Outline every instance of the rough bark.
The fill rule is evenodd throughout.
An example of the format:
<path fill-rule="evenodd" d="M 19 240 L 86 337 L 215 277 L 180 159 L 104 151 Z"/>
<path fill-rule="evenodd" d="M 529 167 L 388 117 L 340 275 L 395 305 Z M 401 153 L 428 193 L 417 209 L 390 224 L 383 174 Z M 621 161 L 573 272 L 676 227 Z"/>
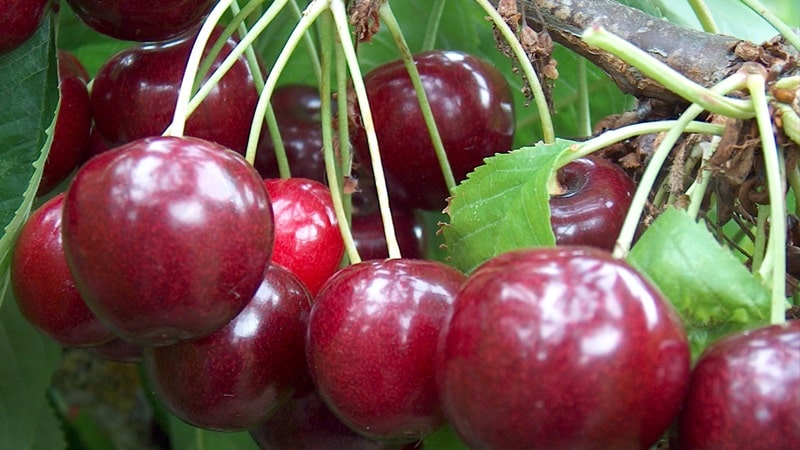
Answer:
<path fill-rule="evenodd" d="M 610 0 L 518 0 L 524 6 L 527 23 L 538 30 L 542 28 L 539 18 L 541 17 L 553 40 L 585 57 L 609 74 L 621 90 L 637 97 L 662 100 L 672 103 L 683 103 L 684 101 L 665 88 L 614 56 L 587 45 L 579 38 L 583 30 L 598 23 L 608 30 L 629 41 L 699 84 L 708 87 L 720 81 L 739 67 L 741 63 L 733 51 L 741 40 L 729 36 L 710 34 L 674 24 Z M 492 0 L 493 5 L 497 4 L 498 0 Z"/>

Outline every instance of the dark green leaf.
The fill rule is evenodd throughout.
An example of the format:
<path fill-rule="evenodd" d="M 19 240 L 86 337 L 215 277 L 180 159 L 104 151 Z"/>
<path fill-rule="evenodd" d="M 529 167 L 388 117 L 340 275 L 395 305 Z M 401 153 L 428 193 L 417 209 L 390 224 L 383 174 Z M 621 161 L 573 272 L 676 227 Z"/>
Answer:
<path fill-rule="evenodd" d="M 633 248 L 628 258 L 631 264 L 650 278 L 663 292 L 679 312 L 683 319 L 689 335 L 692 352 L 695 357 L 710 343 L 727 334 L 766 324 L 770 314 L 770 302 L 768 290 L 727 250 L 721 247 L 706 228 L 693 220 L 683 211 L 672 208 L 660 215 L 642 236 Z"/>
<path fill-rule="evenodd" d="M 456 433 L 450 426 L 445 426 L 440 430 L 430 435 L 425 438 L 423 448 L 428 448 L 438 450 L 469 450 L 469 447 L 465 444 L 463 442 Z"/>
<path fill-rule="evenodd" d="M 8 258 L 18 231 L 29 213 L 41 176 L 41 172 L 52 137 L 52 128 L 58 101 L 56 56 L 52 20 L 46 19 L 34 35 L 20 47 L 11 52 L 0 55 L 0 142 L 0 275 L 7 270 Z M 0 303 L 5 285 L 0 283 Z"/>
<path fill-rule="evenodd" d="M 498 254 L 518 248 L 554 245 L 555 240 L 550 223 L 549 196 L 547 185 L 554 173 L 553 167 L 556 160 L 574 142 L 565 140 L 559 140 L 551 145 L 541 144 L 490 157 L 454 189 L 453 196 L 448 207 L 450 222 L 442 228 L 451 263 L 467 273 L 483 262 Z"/>
<path fill-rule="evenodd" d="M 0 307 L 0 385 L 0 448 L 19 450 L 56 450 L 65 447 L 63 435 L 58 422 L 46 396 L 46 391 L 60 358 L 60 348 L 53 341 L 36 331 L 21 315 L 9 289 L 6 300 Z"/>
<path fill-rule="evenodd" d="M 259 450 L 257 445 L 248 432 L 232 433 L 214 432 L 192 427 L 174 416 L 170 416 L 170 438 L 173 450 L 215 450 L 219 449 L 230 450 Z"/>

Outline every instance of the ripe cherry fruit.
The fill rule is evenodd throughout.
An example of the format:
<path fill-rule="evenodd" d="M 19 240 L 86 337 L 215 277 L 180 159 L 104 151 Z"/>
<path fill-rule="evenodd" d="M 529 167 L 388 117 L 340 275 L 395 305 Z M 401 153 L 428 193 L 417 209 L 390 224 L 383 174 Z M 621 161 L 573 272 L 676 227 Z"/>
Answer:
<path fill-rule="evenodd" d="M 164 345 L 209 334 L 229 322 L 251 299 L 262 280 L 272 250 L 272 216 L 269 202 L 261 177 L 239 154 L 207 141 L 188 137 L 156 137 L 138 140 L 97 155 L 81 167 L 67 190 L 64 206 L 62 230 L 67 261 L 78 288 L 90 309 L 118 335 L 140 345 Z"/>
<path fill-rule="evenodd" d="M 85 347 L 101 345 L 117 337 L 104 326 L 85 304 L 78 291 L 68 268 L 62 241 L 62 215 L 64 194 L 60 193 L 50 199 L 32 213 L 21 230 L 15 246 L 10 265 L 11 284 L 20 312 L 34 327 L 64 347 Z"/>
<path fill-rule="evenodd" d="M 676 415 L 689 381 L 690 355 L 686 334 L 679 316 L 657 290 L 627 264 L 598 249 L 574 247 L 555 247 L 520 250 L 495 257 L 476 269 L 457 296 L 449 324 L 445 327 L 437 354 L 437 369 L 442 407 L 449 422 L 469 446 L 476 448 L 576 449 L 581 448 L 616 449 L 646 449 L 656 442 Z"/>
<path fill-rule="evenodd" d="M 371 439 L 400 443 L 417 441 L 445 424 L 438 400 L 434 374 L 434 359 L 439 333 L 451 309 L 453 299 L 465 276 L 449 266 L 434 261 L 396 259 L 364 261 L 347 267 L 338 272 L 327 282 L 314 300 L 310 317 L 306 346 L 309 370 L 319 395 L 337 418 L 355 431 Z"/>
<path fill-rule="evenodd" d="M 4 30 L 0 34 L 0 54 L 8 52 L 18 47 L 24 42 L 31 37 L 40 25 L 48 9 L 51 0 L 0 0 L 0 30 Z"/>
<path fill-rule="evenodd" d="M 225 431 L 240 431 L 253 428 L 266 420 L 289 400 L 295 390 L 308 382 L 304 348 L 311 298 L 304 286 L 291 272 L 277 265 L 270 265 L 256 294 L 248 304 L 231 322 L 210 335 L 194 340 L 183 341 L 169 346 L 144 349 L 144 365 L 147 376 L 159 398 L 176 416 L 197 427 Z"/>
<path fill-rule="evenodd" d="M 515 119 L 511 89 L 500 71 L 483 60 L 462 52 L 434 50 L 413 55 L 456 181 L 460 181 L 486 158 L 496 153 L 510 150 L 515 132 Z M 373 69 L 365 77 L 365 83 L 392 200 L 400 207 L 439 210 L 444 209 L 449 194 L 410 78 L 402 61 L 395 61 Z M 353 145 L 361 162 L 370 161 L 366 137 L 359 120 L 354 120 L 358 125 L 353 134 Z"/>

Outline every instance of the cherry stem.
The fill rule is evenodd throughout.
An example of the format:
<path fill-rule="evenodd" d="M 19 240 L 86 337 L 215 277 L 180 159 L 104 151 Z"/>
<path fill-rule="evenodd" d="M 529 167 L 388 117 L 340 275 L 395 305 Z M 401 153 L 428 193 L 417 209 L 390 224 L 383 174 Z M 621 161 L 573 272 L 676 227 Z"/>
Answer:
<path fill-rule="evenodd" d="M 701 24 L 703 31 L 708 33 L 719 34 L 719 28 L 714 20 L 710 10 L 704 0 L 689 0 L 689 3 L 695 15 Z"/>
<path fill-rule="evenodd" d="M 341 46 L 337 45 L 335 48 L 335 54 L 337 83 L 337 113 L 338 137 L 342 179 L 350 179 L 352 176 L 352 171 L 353 163 L 350 145 L 344 144 L 343 143 L 350 143 L 348 113 L 349 115 L 347 66 Z M 352 195 L 347 195 L 347 200 L 344 205 L 347 218 L 349 223 L 352 213 Z"/>
<path fill-rule="evenodd" d="M 188 104 L 193 90 L 194 84 L 202 57 L 203 52 L 213 30 L 223 15 L 230 6 L 233 0 L 220 0 L 217 4 L 211 11 L 203 23 L 198 33 L 186 65 L 178 95 L 176 106 L 171 124 L 163 134 L 165 135 L 180 136 L 184 135 L 185 124 L 188 117 L 191 113 L 188 109 Z"/>
<path fill-rule="evenodd" d="M 311 66 L 318 83 L 321 82 L 322 72 L 320 65 L 320 59 L 313 39 L 310 32 L 306 32 L 304 36 L 303 40 Z M 295 13 L 298 20 L 302 18 L 302 12 L 296 0 L 291 0 L 290 3 L 292 9 Z"/>
<path fill-rule="evenodd" d="M 268 108 L 271 108 L 270 99 L 279 78 L 286 66 L 292 54 L 305 34 L 322 12 L 328 8 L 328 1 L 322 0 L 315 0 L 308 5 L 302 17 L 292 31 L 273 65 L 264 84 L 264 88 L 259 97 L 251 127 L 246 154 L 246 158 L 250 163 L 254 162 L 261 131 L 261 124 Z M 238 49 L 253 34 L 260 33 L 277 14 L 279 9 L 286 4 L 287 0 L 276 0 L 254 26 L 251 31 L 234 50 Z M 273 14 L 269 13 L 277 6 Z"/>
<path fill-rule="evenodd" d="M 686 212 L 693 218 L 697 218 L 710 182 L 711 176 L 711 170 L 705 169 L 705 164 L 710 158 L 716 150 L 722 138 L 718 136 L 714 136 L 709 144 L 703 150 L 702 160 L 699 178 L 688 188 L 686 193 L 690 199 L 689 205 Z"/>
<path fill-rule="evenodd" d="M 348 259 L 353 263 L 359 263 L 361 259 L 354 242 L 348 218 L 344 207 L 342 191 L 342 178 L 338 172 L 337 167 L 333 141 L 332 99 L 330 72 L 330 65 L 333 58 L 333 47 L 334 41 L 331 26 L 331 17 L 328 13 L 320 17 L 323 31 L 321 38 L 322 45 L 320 91 L 323 152 L 326 172 L 334 210 L 345 247 Z"/>
<path fill-rule="evenodd" d="M 795 202 L 795 206 L 794 210 L 795 214 L 800 214 L 800 166 L 795 165 L 794 169 L 788 172 L 787 177 L 788 184 L 791 188 L 794 195 Z"/>
<path fill-rule="evenodd" d="M 431 50 L 434 48 L 437 35 L 442 16 L 446 5 L 446 0 L 432 0 L 428 14 L 427 21 L 427 25 L 421 49 L 423 51 Z"/>
<path fill-rule="evenodd" d="M 786 236 L 786 211 L 784 185 L 785 173 L 783 156 L 775 140 L 768 101 L 765 91 L 766 87 L 766 69 L 759 65 L 748 64 L 742 70 L 750 70 L 747 80 L 747 87 L 751 95 L 756 114 L 756 119 L 761 139 L 769 198 L 769 233 L 766 253 L 764 257 L 764 262 L 757 273 L 769 284 L 771 294 L 771 323 L 775 324 L 785 322 Z"/>
<path fill-rule="evenodd" d="M 708 111 L 734 118 L 752 118 L 754 114 L 751 102 L 747 100 L 729 98 L 692 81 L 680 73 L 629 42 L 619 37 L 600 26 L 591 26 L 584 31 L 582 38 L 586 43 L 599 48 L 612 54 L 638 70 L 644 75 L 656 81 L 674 93 Z"/>
<path fill-rule="evenodd" d="M 537 74 L 520 42 L 510 26 L 506 23 L 492 4 L 487 0 L 475 0 L 484 10 L 510 47 L 518 61 L 534 97 L 534 99 L 541 122 L 543 131 L 543 141 L 548 144 L 554 143 L 556 138 L 553 124 L 548 105 L 547 100 Z"/>
<path fill-rule="evenodd" d="M 336 30 L 351 77 L 353 89 L 357 99 L 363 125 L 366 134 L 381 217 L 383 223 L 389 258 L 400 258 L 401 254 L 390 209 L 388 192 L 373 119 L 360 66 L 351 37 L 344 0 L 329 0 Z"/>
<path fill-rule="evenodd" d="M 433 115 L 432 110 L 423 86 L 422 81 L 411 52 L 388 2 L 384 2 L 379 9 L 380 16 L 393 38 L 395 42 L 416 93 L 421 112 L 430 136 L 434 150 L 440 166 L 448 191 L 452 192 L 452 189 L 457 185 L 440 135 Z"/>
<path fill-rule="evenodd" d="M 612 256 L 621 259 L 625 258 L 630 250 L 639 222 L 644 210 L 650 193 L 665 161 L 675 144 L 688 125 L 704 110 L 700 104 L 691 104 L 679 118 L 674 126 L 668 131 L 659 145 L 654 151 L 648 164 L 639 182 L 613 251 Z M 737 73 L 725 79 L 711 89 L 715 95 L 739 89 L 745 85 L 746 75 L 738 71 Z"/>
<path fill-rule="evenodd" d="M 578 98 L 578 127 L 580 135 L 587 137 L 592 135 L 591 113 L 589 95 L 588 79 L 587 66 L 587 62 L 585 58 L 580 57 L 577 61 Z"/>
<path fill-rule="evenodd" d="M 780 33 L 784 39 L 797 49 L 800 50 L 800 37 L 785 23 L 766 7 L 757 0 L 740 0 L 743 3 L 760 16 L 776 29 Z"/>
<path fill-rule="evenodd" d="M 770 214 L 770 209 L 769 205 L 759 205 L 757 210 L 756 227 L 756 232 L 754 242 L 754 248 L 752 260 L 751 262 L 752 272 L 757 274 L 761 269 L 763 264 L 766 251 L 767 237 L 766 231 L 768 218 Z"/>

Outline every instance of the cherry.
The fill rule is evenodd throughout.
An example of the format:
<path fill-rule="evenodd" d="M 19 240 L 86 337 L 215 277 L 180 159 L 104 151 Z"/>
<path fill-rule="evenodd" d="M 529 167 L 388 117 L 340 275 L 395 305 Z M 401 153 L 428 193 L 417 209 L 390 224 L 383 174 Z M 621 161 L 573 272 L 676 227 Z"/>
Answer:
<path fill-rule="evenodd" d="M 281 410 L 266 421 L 249 432 L 261 450 L 276 450 L 293 449 L 316 450 L 347 449 L 352 450 L 386 450 L 397 449 L 395 445 L 370 440 L 356 433 L 347 427 L 332 414 L 316 392 L 312 390 L 301 396 L 292 398 Z"/>
<path fill-rule="evenodd" d="M 330 190 L 326 185 L 313 180 L 297 178 L 287 179 L 266 179 L 265 185 L 271 201 L 275 227 L 274 245 L 272 259 L 274 263 L 282 265 L 297 275 L 314 296 L 325 282 L 339 268 L 344 252 L 344 244 L 333 207 Z"/>
<path fill-rule="evenodd" d="M 0 34 L 0 54 L 6 53 L 18 47 L 33 35 L 40 25 L 44 16 L 48 10 L 49 0 L 0 0 L 0 27 L 3 31 Z"/>
<path fill-rule="evenodd" d="M 515 120 L 511 90 L 500 70 L 475 57 L 461 52 L 436 50 L 416 54 L 414 58 L 456 181 L 460 181 L 487 157 L 511 149 L 515 127 Z M 399 207 L 440 210 L 446 206 L 445 200 L 449 195 L 410 79 L 402 62 L 396 61 L 372 69 L 364 79 L 373 116 L 382 159 L 392 199 Z M 353 144 L 361 161 L 370 161 L 365 133 L 359 124 L 353 134 Z"/>
<path fill-rule="evenodd" d="M 10 265 L 11 284 L 21 313 L 35 328 L 61 345 L 67 347 L 85 347 L 99 345 L 116 338 L 97 318 L 86 305 L 78 292 L 67 265 L 61 234 L 64 193 L 59 193 L 34 211 L 23 226 L 16 242 Z"/>
<path fill-rule="evenodd" d="M 421 260 L 387 259 L 361 262 L 341 269 L 325 284 L 315 299 L 310 316 L 306 347 L 310 374 L 320 396 L 335 416 L 353 430 L 371 439 L 400 443 L 416 441 L 445 424 L 438 401 L 434 372 L 434 355 L 440 331 L 450 310 L 454 296 L 464 280 L 464 275 L 451 267 L 438 262 Z"/>
<path fill-rule="evenodd" d="M 305 338 L 311 301 L 310 295 L 298 278 L 280 266 L 270 265 L 256 294 L 240 314 L 224 327 L 208 336 L 163 347 L 144 349 L 144 365 L 147 376 L 159 399 L 179 418 L 198 427 L 215 430 L 238 431 L 250 429 L 265 421 L 290 398 L 296 388 L 307 382 L 307 370 L 304 355 Z"/>
<path fill-rule="evenodd" d="M 437 353 L 437 373 L 443 410 L 449 422 L 468 445 L 477 448 L 505 448 L 552 449 L 557 448 L 646 449 L 656 442 L 677 414 L 689 380 L 690 356 L 687 338 L 679 317 L 661 293 L 623 261 L 611 258 L 610 253 L 587 247 L 556 247 L 520 250 L 500 255 L 478 267 L 458 294 Z"/>
<path fill-rule="evenodd" d="M 712 344 L 701 354 L 692 372 L 689 389 L 678 422 L 677 449 L 746 449 L 750 450 L 788 448 L 800 448 L 800 321 L 790 321 L 784 324 L 769 326 L 724 337 Z"/>
<path fill-rule="evenodd" d="M 175 37 L 199 25 L 202 20 L 210 11 L 216 2 L 215 0 L 174 0 L 167 2 L 159 0 L 67 0 L 78 18 L 94 30 L 117 39 L 137 41 L 161 41 Z"/>
<path fill-rule="evenodd" d="M 72 54 L 63 50 L 58 50 L 58 58 L 59 88 L 61 105 L 57 116 L 53 139 L 43 171 L 42 178 L 36 195 L 42 195 L 51 191 L 60 183 L 84 160 L 90 141 L 90 131 L 92 123 L 92 112 L 87 85 L 89 78 L 86 70 L 77 58 Z"/>
<path fill-rule="evenodd" d="M 322 149 L 321 102 L 317 87 L 305 85 L 290 85 L 279 86 L 274 92 L 270 100 L 275 112 L 282 143 L 284 145 L 292 177 L 311 179 L 324 183 L 327 177 Z M 279 178 L 279 173 L 272 139 L 265 126 L 255 163 L 255 167 L 264 178 Z"/>
<path fill-rule="evenodd" d="M 557 177 L 564 191 L 550 197 L 551 221 L 557 245 L 584 245 L 596 247 L 612 251 L 615 244 L 629 207 L 636 187 L 632 179 L 619 167 L 606 159 L 596 158 L 581 158 L 571 162 L 559 170 Z"/>
<path fill-rule="evenodd" d="M 164 345 L 209 334 L 229 322 L 246 304 L 256 291 L 269 260 L 272 246 L 272 217 L 269 201 L 261 177 L 240 155 L 210 142 L 190 137 L 154 137 L 141 139 L 97 155 L 81 167 L 67 190 L 62 231 L 67 261 L 78 288 L 90 309 L 116 333 L 138 345 Z"/>
<path fill-rule="evenodd" d="M 119 52 L 106 61 L 99 70 L 93 84 L 91 99 L 96 129 L 112 148 L 139 138 L 159 135 L 171 124 L 180 85 L 195 35 L 187 35 L 169 42 L 137 45 Z M 246 150 L 250 127 L 256 107 L 257 94 L 252 73 L 245 58 L 241 57 L 189 118 L 184 134 L 212 141 L 242 153 Z M 236 39 L 230 38 L 214 61 L 211 71 L 217 68 L 226 55 L 230 53 L 236 43 Z M 210 50 L 221 30 L 212 35 L 206 50 Z"/>

